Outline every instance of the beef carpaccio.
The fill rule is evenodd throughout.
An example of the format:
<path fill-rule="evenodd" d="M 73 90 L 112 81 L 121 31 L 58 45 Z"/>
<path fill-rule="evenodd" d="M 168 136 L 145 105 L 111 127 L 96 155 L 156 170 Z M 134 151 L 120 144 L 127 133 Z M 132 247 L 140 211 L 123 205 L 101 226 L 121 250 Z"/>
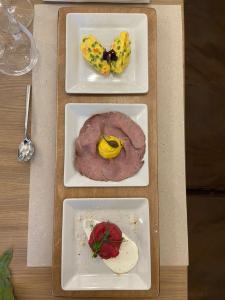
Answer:
<path fill-rule="evenodd" d="M 143 158 L 146 146 L 145 136 L 141 127 L 125 114 L 118 112 L 109 112 L 107 113 L 97 114 L 87 119 L 80 131 L 79 135 L 76 139 L 75 144 L 75 168 L 80 174 L 97 181 L 119 181 L 133 176 L 140 170 L 144 163 Z M 122 148 L 117 157 L 109 159 L 106 159 L 99 154 L 98 146 L 102 137 L 106 140 L 106 136 L 114 137 L 121 140 Z"/>

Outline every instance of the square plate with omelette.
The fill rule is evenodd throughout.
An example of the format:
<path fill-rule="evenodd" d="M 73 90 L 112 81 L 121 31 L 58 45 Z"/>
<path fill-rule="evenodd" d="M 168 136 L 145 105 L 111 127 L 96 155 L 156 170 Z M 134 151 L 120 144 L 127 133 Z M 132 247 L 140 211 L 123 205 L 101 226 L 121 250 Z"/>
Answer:
<path fill-rule="evenodd" d="M 67 93 L 98 94 L 119 94 L 142 93 L 147 93 L 149 88 L 148 71 L 148 19 L 146 14 L 138 13 L 133 14 L 115 13 L 69 13 L 66 18 L 66 65 L 65 88 Z M 109 51 L 114 40 L 119 36 L 121 32 L 128 32 L 131 43 L 131 52 L 129 64 L 122 74 L 115 74 L 111 72 L 107 77 L 97 72 L 83 57 L 80 46 L 84 37 L 92 35 Z"/>

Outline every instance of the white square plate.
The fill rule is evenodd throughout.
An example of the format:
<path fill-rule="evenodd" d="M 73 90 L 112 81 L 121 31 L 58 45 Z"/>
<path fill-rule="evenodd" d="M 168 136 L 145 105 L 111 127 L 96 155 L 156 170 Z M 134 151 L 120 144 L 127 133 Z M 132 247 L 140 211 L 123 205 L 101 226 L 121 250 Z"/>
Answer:
<path fill-rule="evenodd" d="M 100 93 L 108 94 L 127 93 L 144 93 L 148 92 L 148 20 L 146 14 L 103 13 L 69 13 L 66 17 L 66 65 L 65 88 L 67 93 L 93 93 L 91 94 Z M 83 59 L 80 49 L 80 43 L 84 35 L 93 35 L 108 49 L 117 35 L 122 31 L 128 31 L 131 39 L 132 45 L 131 60 L 129 65 L 124 72 L 120 76 L 111 74 L 107 78 L 99 74 Z"/>
<path fill-rule="evenodd" d="M 64 200 L 63 207 L 62 245 L 61 285 L 64 290 L 148 290 L 151 286 L 151 264 L 150 255 L 149 208 L 148 199 L 144 198 L 131 198 L 87 199 L 68 199 Z M 109 221 L 118 225 L 123 232 L 137 244 L 139 251 L 139 259 L 137 264 L 130 272 L 120 275 L 115 274 L 102 262 L 100 258 L 92 259 L 91 251 L 88 245 L 82 226 L 82 222 L 84 218 L 93 218 L 100 221 Z M 138 220 L 135 225 L 133 220 Z"/>
<path fill-rule="evenodd" d="M 97 187 L 120 186 L 147 186 L 149 183 L 148 154 L 148 110 L 147 105 L 143 104 L 93 104 L 91 103 L 79 104 L 70 103 L 65 106 L 65 145 L 64 168 L 64 185 L 67 187 L 88 187 L 92 186 Z M 74 145 L 74 141 L 79 135 L 80 130 L 87 119 L 95 114 L 109 112 L 111 111 L 117 111 L 126 114 L 138 124 L 141 126 L 146 138 L 146 151 L 144 157 L 144 164 L 138 173 L 131 177 L 118 182 L 108 181 L 96 181 L 83 176 L 77 171 L 75 170 L 74 163 L 75 154 Z"/>

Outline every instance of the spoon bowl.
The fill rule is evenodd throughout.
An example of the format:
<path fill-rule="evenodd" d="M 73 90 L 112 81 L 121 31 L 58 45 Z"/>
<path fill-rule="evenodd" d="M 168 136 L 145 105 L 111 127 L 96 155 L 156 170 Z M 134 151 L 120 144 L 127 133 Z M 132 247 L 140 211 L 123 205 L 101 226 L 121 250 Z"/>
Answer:
<path fill-rule="evenodd" d="M 34 154 L 34 146 L 31 140 L 27 137 L 20 143 L 18 150 L 18 160 L 20 161 L 24 161 L 26 162 L 31 160 Z"/>

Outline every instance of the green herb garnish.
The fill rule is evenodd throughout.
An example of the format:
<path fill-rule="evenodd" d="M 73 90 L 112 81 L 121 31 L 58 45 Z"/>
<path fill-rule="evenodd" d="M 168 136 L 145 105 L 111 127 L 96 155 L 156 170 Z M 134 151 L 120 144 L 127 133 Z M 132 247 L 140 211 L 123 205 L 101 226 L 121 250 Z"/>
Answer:
<path fill-rule="evenodd" d="M 13 289 L 13 287 L 10 279 L 11 277 L 10 271 L 9 269 L 9 265 L 12 259 L 13 253 L 12 249 L 8 249 L 10 250 L 5 251 L 1 257 L 0 258 L 0 299 L 3 300 L 14 300 Z"/>
<path fill-rule="evenodd" d="M 100 250 L 103 243 L 108 241 L 110 235 L 110 231 L 107 229 L 104 234 L 102 239 L 100 240 L 102 241 L 97 241 L 93 243 L 92 247 L 93 253 L 93 257 L 97 257 L 98 254 Z"/>

